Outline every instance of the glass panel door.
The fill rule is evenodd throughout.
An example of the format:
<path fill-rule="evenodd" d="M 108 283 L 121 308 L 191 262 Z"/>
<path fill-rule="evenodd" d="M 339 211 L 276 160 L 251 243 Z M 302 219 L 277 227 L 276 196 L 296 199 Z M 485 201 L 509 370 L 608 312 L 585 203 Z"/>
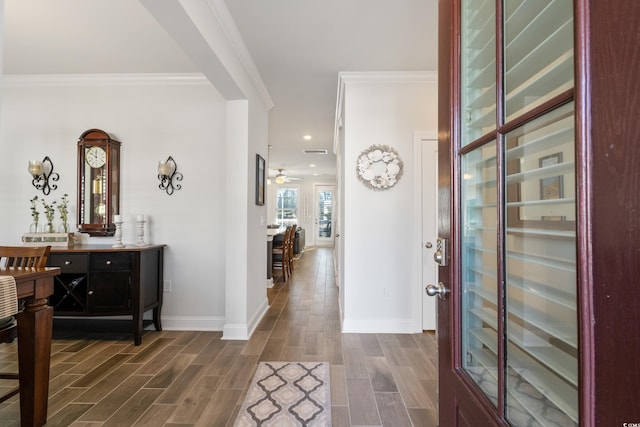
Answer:
<path fill-rule="evenodd" d="M 507 195 L 506 250 L 506 369 L 505 373 L 506 395 L 506 417 L 515 426 L 578 426 L 578 370 L 576 245 L 574 133 L 573 104 L 568 104 L 511 132 L 506 135 Z"/>
<path fill-rule="evenodd" d="M 334 186 L 316 186 L 316 244 L 319 246 L 329 246 L 333 245 L 333 200 Z"/>
<path fill-rule="evenodd" d="M 465 145 L 496 128 L 496 75 L 495 0 L 464 0 L 461 10 L 462 14 L 462 40 L 461 53 L 462 69 L 466 71 L 461 75 L 461 119 L 463 128 L 461 145 Z"/>
<path fill-rule="evenodd" d="M 496 143 L 493 141 L 463 156 L 462 163 L 463 177 L 461 201 L 462 207 L 461 230 L 463 230 L 461 246 L 462 250 L 461 278 L 462 312 L 461 346 L 463 368 L 492 402 L 498 406 L 498 321 L 497 228 Z"/>
<path fill-rule="evenodd" d="M 449 391 L 456 387 L 456 411 L 466 405 L 468 426 L 475 420 L 480 393 L 495 406 L 495 419 L 514 426 L 574 426 L 579 424 L 576 242 L 575 159 L 574 116 L 572 99 L 574 82 L 573 2 L 569 0 L 460 0 L 453 16 L 445 16 L 444 23 L 460 18 L 460 33 L 445 41 L 455 48 L 451 66 L 460 66 L 459 95 L 459 135 L 450 167 L 457 178 L 451 190 L 455 198 L 453 226 L 455 238 L 452 265 L 454 282 L 451 290 L 455 304 L 448 320 L 460 328 L 452 334 L 455 353 Z M 477 389 L 468 389 L 469 378 L 477 385 Z"/>
<path fill-rule="evenodd" d="M 516 0 L 504 0 L 505 86 L 505 113 L 507 121 L 573 87 L 573 2 L 569 0 L 534 1 Z"/>

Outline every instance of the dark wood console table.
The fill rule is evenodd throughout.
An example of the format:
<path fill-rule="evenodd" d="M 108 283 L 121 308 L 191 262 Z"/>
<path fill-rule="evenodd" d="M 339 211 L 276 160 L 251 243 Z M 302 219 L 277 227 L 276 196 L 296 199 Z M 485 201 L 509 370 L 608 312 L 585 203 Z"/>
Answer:
<path fill-rule="evenodd" d="M 92 316 L 133 315 L 133 333 L 135 345 L 140 345 L 142 337 L 144 312 L 153 309 L 153 321 L 157 331 L 161 330 L 161 314 L 163 291 L 163 245 L 152 245 L 141 247 L 112 248 L 108 245 L 77 245 L 67 248 L 52 248 L 47 265 L 60 267 L 62 273 L 55 279 L 53 295 L 49 298 L 49 305 L 54 308 L 54 316 Z"/>

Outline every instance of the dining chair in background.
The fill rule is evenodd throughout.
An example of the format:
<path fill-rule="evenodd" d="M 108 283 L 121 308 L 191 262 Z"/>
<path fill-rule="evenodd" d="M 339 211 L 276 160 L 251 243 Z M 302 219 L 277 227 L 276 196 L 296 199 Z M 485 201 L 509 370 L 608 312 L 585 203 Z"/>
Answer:
<path fill-rule="evenodd" d="M 289 254 L 290 254 L 289 247 L 291 238 L 292 226 L 288 226 L 285 230 L 282 242 L 274 242 L 274 246 L 272 250 L 272 269 L 278 270 L 282 270 L 283 281 L 286 283 L 291 272 Z"/>
<path fill-rule="evenodd" d="M 297 227 L 296 223 L 295 225 L 292 225 L 292 229 L 289 237 L 288 252 L 288 259 L 289 275 L 293 274 L 294 266 L 294 244 Z"/>

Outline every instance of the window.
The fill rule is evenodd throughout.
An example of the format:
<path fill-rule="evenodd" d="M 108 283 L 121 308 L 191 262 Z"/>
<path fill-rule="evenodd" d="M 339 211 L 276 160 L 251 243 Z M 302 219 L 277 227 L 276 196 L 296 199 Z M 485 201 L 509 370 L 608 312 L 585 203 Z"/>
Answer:
<path fill-rule="evenodd" d="M 276 224 L 283 226 L 287 226 L 297 224 L 298 206 L 298 188 L 293 188 L 281 187 L 277 189 L 276 200 Z"/>

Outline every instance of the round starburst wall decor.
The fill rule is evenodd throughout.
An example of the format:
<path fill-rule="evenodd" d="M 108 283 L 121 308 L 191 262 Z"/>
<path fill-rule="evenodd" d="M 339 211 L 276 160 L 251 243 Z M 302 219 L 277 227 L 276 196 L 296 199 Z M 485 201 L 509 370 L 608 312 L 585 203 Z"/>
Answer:
<path fill-rule="evenodd" d="M 403 169 L 403 164 L 395 150 L 385 145 L 372 145 L 362 152 L 357 160 L 357 175 L 360 181 L 364 183 L 367 187 L 377 191 L 389 189 L 397 183 L 402 175 Z"/>

